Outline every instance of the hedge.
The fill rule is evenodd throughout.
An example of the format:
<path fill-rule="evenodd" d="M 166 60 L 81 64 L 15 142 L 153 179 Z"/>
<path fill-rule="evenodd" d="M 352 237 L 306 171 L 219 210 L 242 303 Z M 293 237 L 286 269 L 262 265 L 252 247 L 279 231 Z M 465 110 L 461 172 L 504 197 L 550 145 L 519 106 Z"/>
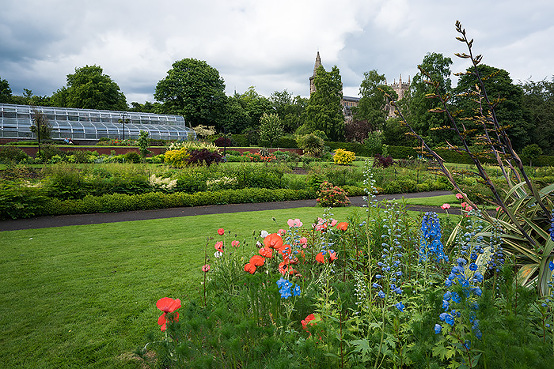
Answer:
<path fill-rule="evenodd" d="M 354 142 L 336 142 L 326 141 L 325 144 L 331 151 L 335 151 L 337 149 L 342 149 L 354 152 L 358 156 L 368 157 L 372 156 L 372 154 L 368 147 L 362 144 Z"/>

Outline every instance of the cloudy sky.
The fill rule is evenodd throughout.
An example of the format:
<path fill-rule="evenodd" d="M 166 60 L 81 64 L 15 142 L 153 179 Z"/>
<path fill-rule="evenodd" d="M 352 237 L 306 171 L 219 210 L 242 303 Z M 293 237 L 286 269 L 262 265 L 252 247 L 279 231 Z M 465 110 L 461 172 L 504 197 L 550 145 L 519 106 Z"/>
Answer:
<path fill-rule="evenodd" d="M 129 101 L 152 101 L 156 83 L 165 77 L 173 62 L 186 58 L 202 59 L 218 70 L 226 85 L 226 92 L 229 96 L 235 91 L 242 93 L 252 86 L 262 95 L 269 96 L 272 92 L 286 90 L 294 95 L 309 96 L 308 78 L 312 74 L 316 53 L 320 52 L 323 64 L 329 71 L 334 64 L 340 68 L 345 95 L 357 96 L 363 73 L 374 69 L 385 75 L 389 83 L 402 77 L 404 81 L 417 73 L 417 66 L 428 52 L 440 53 L 454 59 L 453 72 L 463 71 L 467 65 L 453 54 L 465 51 L 462 44 L 456 40 L 455 23 L 459 19 L 474 42 L 474 51 L 484 56 L 483 63 L 507 70 L 514 81 L 553 79 L 554 73 L 554 1 L 550 0 L 316 0 L 132 0 L 3 0 L 0 13 L 0 78 L 7 80 L 14 94 L 21 95 L 24 88 L 31 89 L 35 95 L 50 95 L 66 84 L 66 75 L 85 65 L 99 65 L 120 87 Z"/>

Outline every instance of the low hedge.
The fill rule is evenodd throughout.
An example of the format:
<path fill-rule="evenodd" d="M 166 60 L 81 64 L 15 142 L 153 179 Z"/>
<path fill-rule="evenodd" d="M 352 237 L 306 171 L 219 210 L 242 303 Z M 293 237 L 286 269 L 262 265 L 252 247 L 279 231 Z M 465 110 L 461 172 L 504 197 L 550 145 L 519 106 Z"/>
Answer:
<path fill-rule="evenodd" d="M 33 190 L 17 193 L 22 191 L 11 191 L 9 196 L 7 191 L 3 191 L 2 202 L 0 208 L 0 219 L 9 219 L 28 218 L 37 216 L 77 214 L 159 209 L 165 208 L 246 203 L 269 202 L 285 201 L 316 198 L 315 191 L 307 190 L 273 189 L 247 188 L 248 189 L 232 190 L 208 191 L 191 194 L 180 192 L 171 193 L 153 192 L 132 195 L 122 194 L 107 194 L 100 196 L 94 196 L 88 195 L 81 199 L 63 200 L 41 196 L 37 194 L 33 195 Z"/>
<path fill-rule="evenodd" d="M 325 144 L 331 151 L 335 151 L 337 149 L 342 149 L 353 152 L 358 156 L 368 157 L 372 156 L 372 154 L 368 147 L 362 144 L 354 142 L 336 142 L 326 141 Z"/>

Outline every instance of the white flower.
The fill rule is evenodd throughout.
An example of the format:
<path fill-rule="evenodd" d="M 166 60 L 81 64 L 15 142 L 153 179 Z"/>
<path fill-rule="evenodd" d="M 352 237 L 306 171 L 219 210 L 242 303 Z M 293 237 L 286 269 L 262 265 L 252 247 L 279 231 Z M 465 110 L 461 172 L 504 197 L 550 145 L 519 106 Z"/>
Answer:
<path fill-rule="evenodd" d="M 224 254 L 221 252 L 217 251 L 214 253 L 214 257 L 219 258 Z"/>
<path fill-rule="evenodd" d="M 261 237 L 264 238 L 268 236 L 269 234 L 267 231 L 263 230 L 262 230 L 260 234 Z"/>

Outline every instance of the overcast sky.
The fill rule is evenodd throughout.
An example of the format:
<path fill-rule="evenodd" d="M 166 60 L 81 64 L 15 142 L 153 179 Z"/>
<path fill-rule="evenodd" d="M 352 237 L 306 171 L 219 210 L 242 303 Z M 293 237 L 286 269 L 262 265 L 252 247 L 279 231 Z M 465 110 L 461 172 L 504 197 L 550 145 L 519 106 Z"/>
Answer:
<path fill-rule="evenodd" d="M 262 95 L 270 96 L 272 92 L 286 90 L 294 95 L 309 96 L 308 78 L 312 75 L 317 50 L 321 55 L 323 65 L 328 71 L 336 64 L 341 72 L 345 95 L 357 96 L 363 73 L 374 69 L 385 76 L 390 83 L 402 76 L 403 82 L 417 73 L 417 66 L 428 52 L 440 53 L 453 59 L 452 72 L 463 71 L 467 65 L 453 53 L 466 51 L 456 39 L 455 21 L 461 21 L 469 36 L 474 39 L 474 51 L 484 56 L 483 63 L 507 70 L 514 81 L 551 79 L 554 74 L 554 0 L 462 0 L 458 1 L 442 0 L 190 0 L 2 0 L 0 14 L 0 78 L 7 80 L 14 94 L 21 95 L 24 88 L 31 89 L 35 95 L 50 95 L 66 84 L 66 75 L 85 65 L 98 65 L 118 84 L 129 102 L 154 101 L 153 95 L 156 84 L 165 77 L 173 62 L 186 58 L 200 59 L 217 69 L 225 82 L 227 94 L 242 93 L 252 86 Z"/>

